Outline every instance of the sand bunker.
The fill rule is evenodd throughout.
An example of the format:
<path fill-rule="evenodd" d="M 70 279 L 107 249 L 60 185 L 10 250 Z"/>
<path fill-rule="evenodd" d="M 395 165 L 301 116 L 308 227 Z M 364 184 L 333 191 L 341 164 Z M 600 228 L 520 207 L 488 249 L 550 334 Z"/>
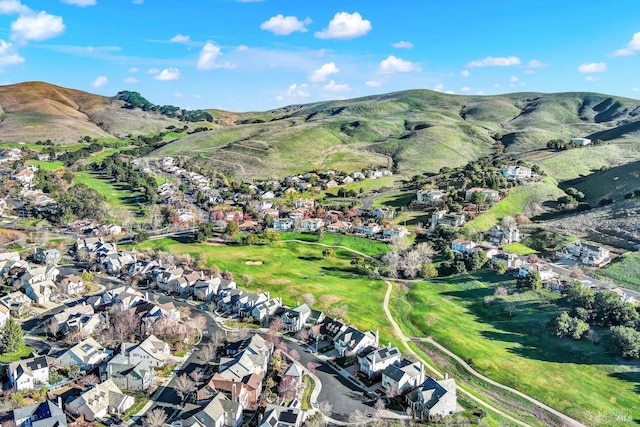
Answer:
<path fill-rule="evenodd" d="M 262 265 L 265 263 L 262 261 L 246 261 L 245 264 L 248 265 Z"/>

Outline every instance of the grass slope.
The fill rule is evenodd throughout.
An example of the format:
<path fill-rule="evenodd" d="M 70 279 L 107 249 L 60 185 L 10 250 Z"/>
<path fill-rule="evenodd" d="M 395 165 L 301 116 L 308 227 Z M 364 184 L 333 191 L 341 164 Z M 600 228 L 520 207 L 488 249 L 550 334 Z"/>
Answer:
<path fill-rule="evenodd" d="M 632 290 L 640 291 L 640 254 L 638 253 L 629 252 L 624 254 L 607 267 L 603 269 L 598 270 L 597 276 L 611 279 L 616 284 Z"/>
<path fill-rule="evenodd" d="M 393 302 L 393 309 L 405 332 L 412 336 L 430 336 L 472 364 L 478 371 L 495 380 L 524 392 L 590 425 L 621 425 L 616 415 L 621 414 L 637 419 L 640 415 L 637 390 L 639 362 L 624 363 L 606 353 L 604 344 L 594 345 L 587 341 L 562 340 L 551 335 L 545 328 L 546 323 L 560 311 L 552 301 L 560 296 L 546 292 L 525 292 L 514 298 L 516 313 L 512 318 L 502 312 L 502 303 L 495 301 L 487 308 L 483 302 L 484 296 L 492 296 L 497 286 L 513 286 L 512 281 L 488 271 L 477 274 L 477 281 L 470 277 L 453 277 L 437 283 L 417 283 L 409 289 L 404 288 Z"/>

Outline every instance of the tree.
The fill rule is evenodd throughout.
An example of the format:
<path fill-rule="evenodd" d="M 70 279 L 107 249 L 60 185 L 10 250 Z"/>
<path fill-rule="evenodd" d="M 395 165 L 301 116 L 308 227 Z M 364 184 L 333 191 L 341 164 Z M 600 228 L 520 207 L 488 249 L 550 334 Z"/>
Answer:
<path fill-rule="evenodd" d="M 597 314 L 597 319 L 604 325 L 614 325 L 633 326 L 638 319 L 638 314 L 635 308 L 632 304 L 623 302 L 615 292 L 604 290 L 595 295 L 594 302 L 594 308 Z"/>
<path fill-rule="evenodd" d="M 521 287 L 534 290 L 538 290 L 542 288 L 542 282 L 541 277 L 539 272 L 535 271 L 531 271 L 531 272 L 518 280 L 518 283 Z"/>
<path fill-rule="evenodd" d="M 640 332 L 631 327 L 621 326 L 614 326 L 610 328 L 611 336 L 613 342 L 619 350 L 621 355 L 626 358 L 640 358 Z"/>
<path fill-rule="evenodd" d="M 279 316 L 277 316 L 272 318 L 270 322 L 269 329 L 270 333 L 277 334 L 284 330 L 285 326 L 286 326 L 284 320 Z"/>
<path fill-rule="evenodd" d="M 587 310 L 592 310 L 595 300 L 595 296 L 592 289 L 584 286 L 581 282 L 573 281 L 566 284 L 565 285 L 562 292 L 565 294 L 568 302 L 575 307 L 581 307 Z"/>
<path fill-rule="evenodd" d="M 324 401 L 320 402 L 318 408 L 319 410 L 322 414 L 330 416 L 332 413 L 333 408 L 332 404 L 328 401 Z"/>
<path fill-rule="evenodd" d="M 334 256 L 335 256 L 335 250 L 332 248 L 325 248 L 324 250 L 323 248 L 322 254 L 325 259 L 328 259 Z"/>
<path fill-rule="evenodd" d="M 6 323 L 2 331 L 2 336 L 0 342 L 0 351 L 4 354 L 17 352 L 19 349 L 25 345 L 23 335 L 23 331 L 20 325 L 16 323 L 10 318 Z"/>
<path fill-rule="evenodd" d="M 143 420 L 143 427 L 162 427 L 167 419 L 167 413 L 162 409 L 156 408 L 146 414 Z"/>
<path fill-rule="evenodd" d="M 204 268 L 206 265 L 208 261 L 208 259 L 205 253 L 204 252 L 200 252 L 198 256 L 196 261 L 199 268 Z"/>
<path fill-rule="evenodd" d="M 473 252 L 470 256 L 467 257 L 467 261 L 466 265 L 468 270 L 473 271 L 477 270 L 483 267 L 487 263 L 488 259 L 486 252 L 479 250 Z"/>
<path fill-rule="evenodd" d="M 356 409 L 348 415 L 348 422 L 357 426 L 363 424 L 366 420 L 364 413 L 358 409 Z"/>
<path fill-rule="evenodd" d="M 238 224 L 234 221 L 230 221 L 227 225 L 225 232 L 231 237 L 232 237 L 236 236 L 239 230 L 239 228 Z"/>
<path fill-rule="evenodd" d="M 250 234 L 246 236 L 245 240 L 245 244 L 252 246 L 253 245 L 257 244 L 259 241 L 258 237 L 254 234 Z"/>
<path fill-rule="evenodd" d="M 311 293 L 307 293 L 302 296 L 302 297 L 303 302 L 308 305 L 307 306 L 311 307 L 313 306 L 315 302 L 315 298 L 313 294 Z"/>
<path fill-rule="evenodd" d="M 174 389 L 182 401 L 183 401 L 190 391 L 194 384 L 185 373 L 176 378 L 174 386 Z"/>
<path fill-rule="evenodd" d="M 426 279 L 429 279 L 437 276 L 438 274 L 437 270 L 434 264 L 432 263 L 426 263 L 422 265 L 421 272 L 421 276 Z"/>

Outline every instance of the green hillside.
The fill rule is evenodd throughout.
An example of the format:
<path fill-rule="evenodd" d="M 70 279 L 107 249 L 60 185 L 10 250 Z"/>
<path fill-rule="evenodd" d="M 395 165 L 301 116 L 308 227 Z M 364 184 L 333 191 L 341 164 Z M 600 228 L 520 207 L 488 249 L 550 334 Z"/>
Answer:
<path fill-rule="evenodd" d="M 557 94 L 523 93 L 493 96 L 459 96 L 424 90 L 412 90 L 355 99 L 289 106 L 264 112 L 240 113 L 231 116 L 235 121 L 222 129 L 186 136 L 151 155 L 194 155 L 202 162 L 227 173 L 244 178 L 273 178 L 313 169 L 332 168 L 354 170 L 371 165 L 392 166 L 398 172 L 409 176 L 426 172 L 435 172 L 444 166 L 459 166 L 492 152 L 502 144 L 507 155 L 528 155 L 545 148 L 548 140 L 587 136 L 607 142 L 617 156 L 605 156 L 608 167 L 640 159 L 635 139 L 640 128 L 640 101 L 591 93 L 563 93 Z M 560 172 L 559 180 L 577 178 L 582 172 L 576 174 Z M 545 159 L 552 166 L 557 153 L 547 153 Z M 603 162 L 601 156 L 595 163 Z M 573 165 L 580 168 L 582 163 Z"/>

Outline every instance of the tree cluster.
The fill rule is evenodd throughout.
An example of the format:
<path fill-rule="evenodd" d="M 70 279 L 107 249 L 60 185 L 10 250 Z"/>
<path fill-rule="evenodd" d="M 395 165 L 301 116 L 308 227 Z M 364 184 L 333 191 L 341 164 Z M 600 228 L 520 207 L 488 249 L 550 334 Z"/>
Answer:
<path fill-rule="evenodd" d="M 391 251 L 383 256 L 381 261 L 385 268 L 386 274 L 391 277 L 402 277 L 410 279 L 414 278 L 423 270 L 423 266 L 431 263 L 434 253 L 434 251 L 428 243 L 421 243 L 413 247 L 405 248 L 400 245 L 395 244 Z"/>
<path fill-rule="evenodd" d="M 157 197 L 157 184 L 155 178 L 151 175 L 147 173 L 138 171 L 134 169 L 129 165 L 123 161 L 119 154 L 116 153 L 104 159 L 98 168 L 104 174 L 111 177 L 117 182 L 125 182 L 135 189 L 142 188 L 148 202 L 152 203 L 156 201 Z"/>
<path fill-rule="evenodd" d="M 98 220 L 104 220 L 107 215 L 105 202 L 106 198 L 94 190 L 83 184 L 75 184 L 66 191 L 59 194 L 57 199 L 58 205 L 56 212 L 53 215 L 53 219 L 59 223 L 68 223 L 77 218 L 88 218 Z"/>
<path fill-rule="evenodd" d="M 213 116 L 208 112 L 201 110 L 184 110 L 179 107 L 171 105 L 164 105 L 162 106 L 154 104 L 149 101 L 137 92 L 131 91 L 121 91 L 116 96 L 116 98 L 125 102 L 124 108 L 131 109 L 139 108 L 145 111 L 150 111 L 157 112 L 168 117 L 177 118 L 182 121 L 193 122 L 204 121 L 213 122 Z"/>
<path fill-rule="evenodd" d="M 21 326 L 15 322 L 11 319 L 9 319 L 4 326 L 1 331 L 0 340 L 0 353 L 5 354 L 10 353 L 14 353 L 24 346 L 24 341 L 23 332 Z"/>

